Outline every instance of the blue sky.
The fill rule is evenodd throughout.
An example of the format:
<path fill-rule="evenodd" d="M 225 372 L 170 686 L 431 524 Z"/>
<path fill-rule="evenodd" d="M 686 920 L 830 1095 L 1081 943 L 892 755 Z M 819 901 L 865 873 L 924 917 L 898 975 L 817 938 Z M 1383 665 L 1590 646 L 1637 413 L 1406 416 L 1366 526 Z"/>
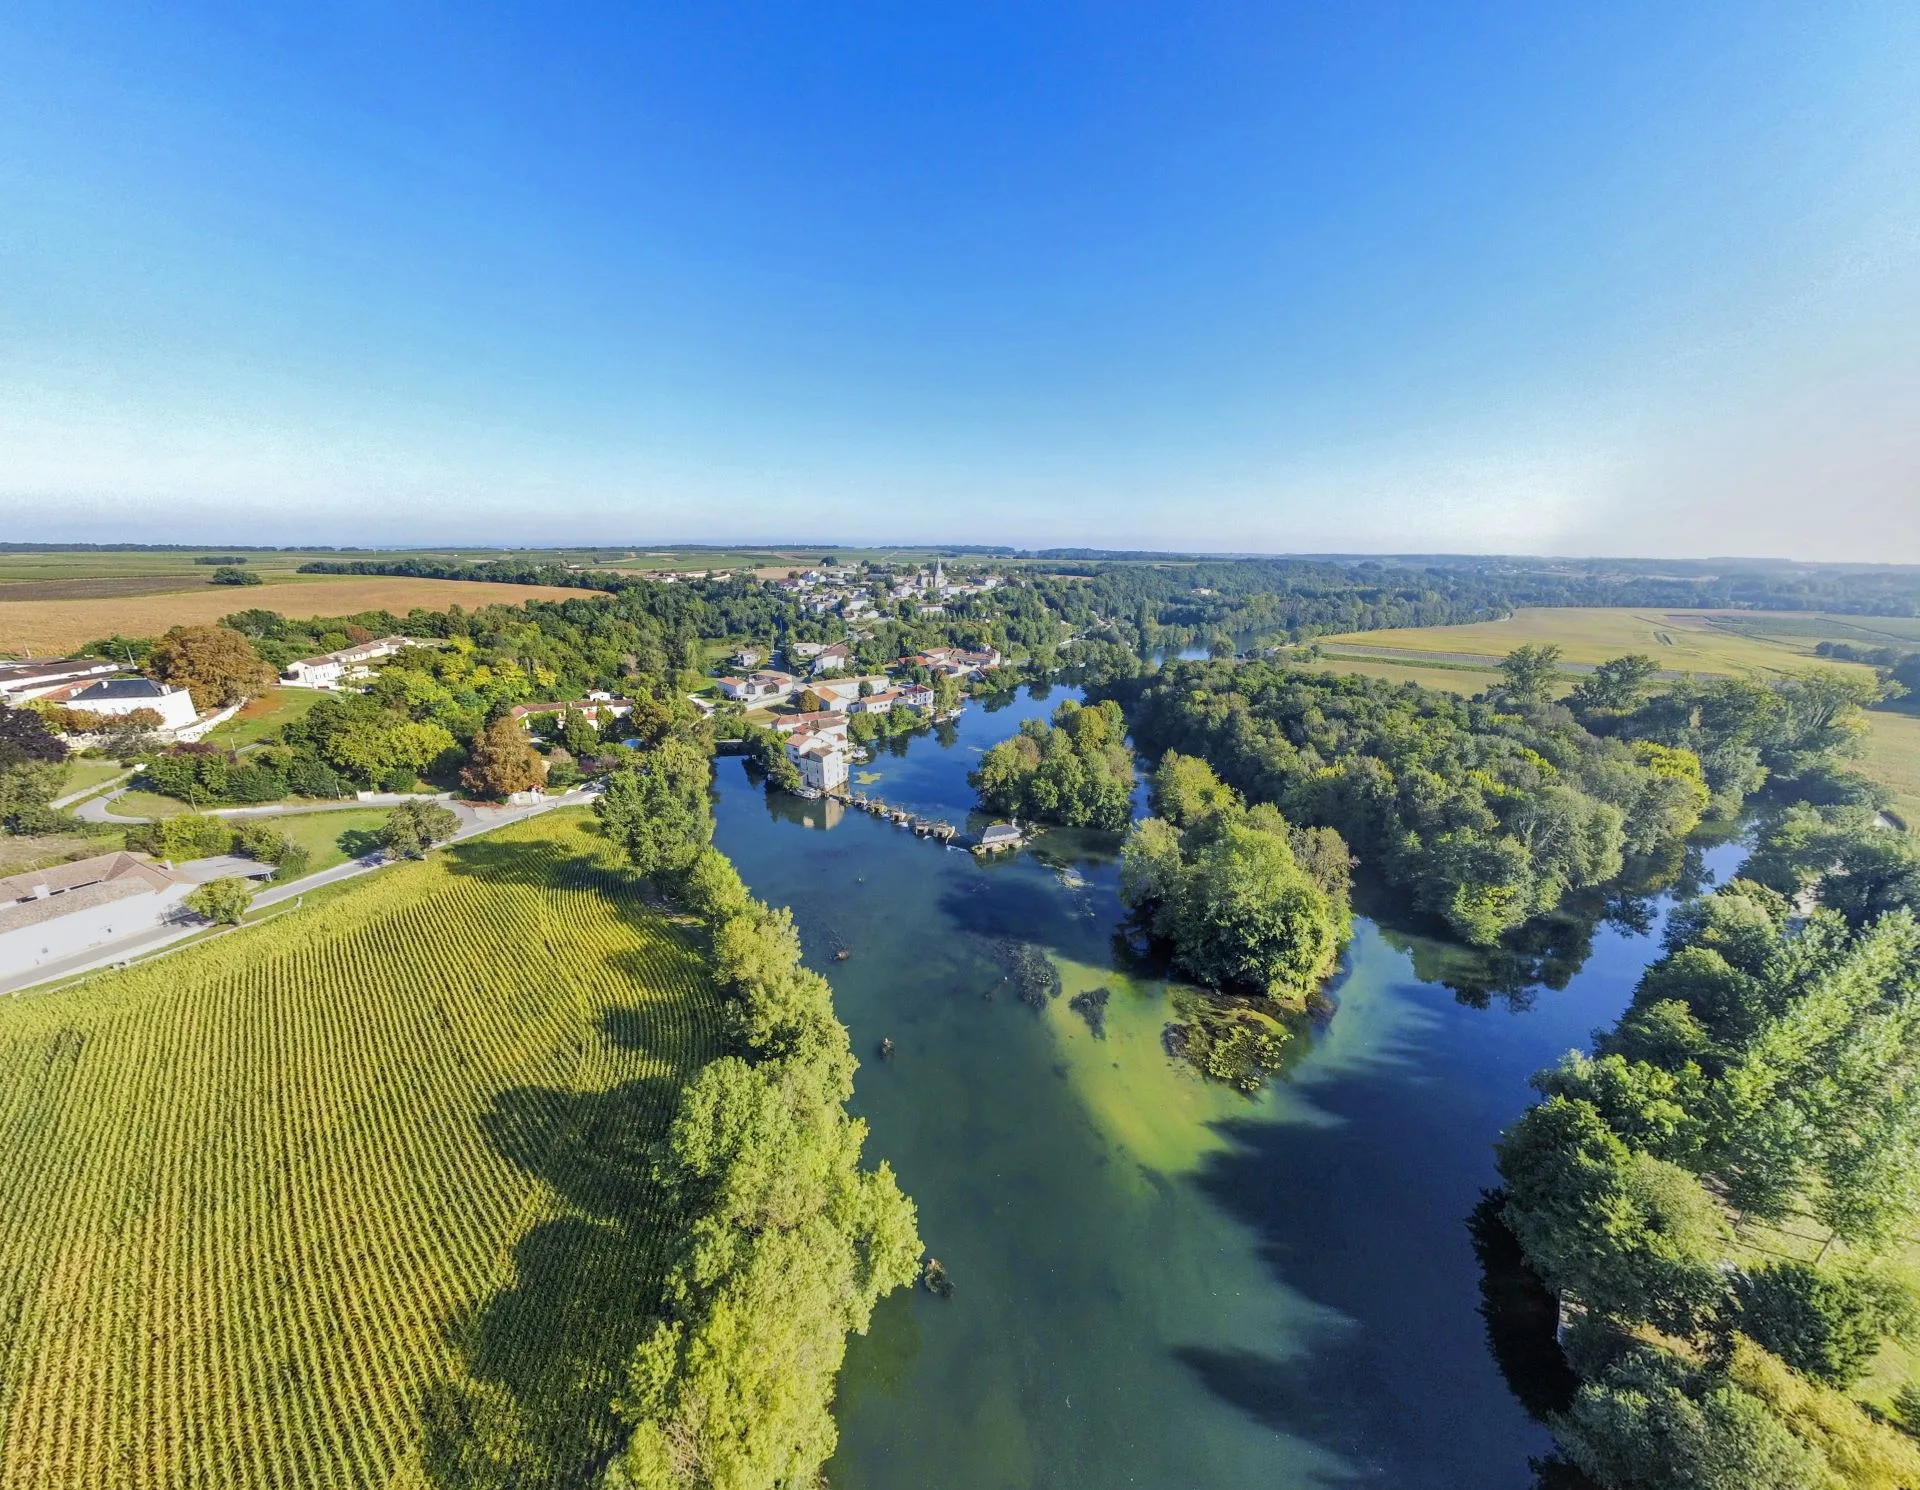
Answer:
<path fill-rule="evenodd" d="M 207 6 L 12 2 L 0 27 L 0 538 L 372 543 L 736 540 L 960 541 L 1284 551 L 1429 550 L 1920 559 L 1920 7 L 1904 4 L 1163 4 Z"/>

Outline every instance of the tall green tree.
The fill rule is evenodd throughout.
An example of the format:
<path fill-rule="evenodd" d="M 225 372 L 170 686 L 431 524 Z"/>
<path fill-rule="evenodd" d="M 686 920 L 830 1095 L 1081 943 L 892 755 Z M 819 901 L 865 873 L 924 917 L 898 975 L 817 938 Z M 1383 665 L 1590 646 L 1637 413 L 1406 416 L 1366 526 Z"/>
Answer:
<path fill-rule="evenodd" d="M 629 752 L 633 759 L 609 774 L 593 809 L 608 837 L 618 844 L 635 870 L 665 888 L 683 876 L 712 838 L 712 819 L 708 800 L 710 761 L 704 750 L 688 739 L 671 735 L 652 750 Z"/>

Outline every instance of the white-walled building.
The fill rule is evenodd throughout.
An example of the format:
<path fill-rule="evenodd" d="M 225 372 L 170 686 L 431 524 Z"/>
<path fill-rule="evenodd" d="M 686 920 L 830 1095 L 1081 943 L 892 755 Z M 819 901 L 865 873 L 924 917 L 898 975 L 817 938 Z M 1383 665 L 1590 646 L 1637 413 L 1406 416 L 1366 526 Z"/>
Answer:
<path fill-rule="evenodd" d="M 844 643 L 835 643 L 821 649 L 811 660 L 811 673 L 817 677 L 827 673 L 843 672 L 854 664 L 852 650 Z"/>
<path fill-rule="evenodd" d="M 175 731 L 190 727 L 198 717 L 189 690 L 159 683 L 147 677 L 107 679 L 89 685 L 65 700 L 65 707 L 101 716 L 102 722 L 140 710 L 149 710 L 160 717 L 159 729 Z"/>
<path fill-rule="evenodd" d="M 830 735 L 815 733 L 798 733 L 788 740 L 785 752 L 799 770 L 804 785 L 817 791 L 825 792 L 844 785 L 848 779 L 848 752 L 840 740 Z"/>
<path fill-rule="evenodd" d="M 344 684 L 371 676 L 370 662 L 398 653 L 404 647 L 418 644 L 409 638 L 389 636 L 314 657 L 296 660 L 282 672 L 281 681 L 284 686 L 329 690 L 337 689 Z"/>
<path fill-rule="evenodd" d="M 0 879 L 0 985 L 17 986 L 30 981 L 33 970 L 100 948 L 163 925 L 193 887 L 192 879 L 121 851 Z"/>
<path fill-rule="evenodd" d="M 124 664 L 98 658 L 68 658 L 0 663 L 0 698 L 16 705 L 32 699 L 45 697 L 84 681 L 108 676 L 123 670 Z"/>
<path fill-rule="evenodd" d="M 789 674 L 773 670 L 761 670 L 746 678 L 724 677 L 718 680 L 718 686 L 722 694 L 730 700 L 751 704 L 776 702 L 790 695 L 794 690 L 796 680 Z"/>

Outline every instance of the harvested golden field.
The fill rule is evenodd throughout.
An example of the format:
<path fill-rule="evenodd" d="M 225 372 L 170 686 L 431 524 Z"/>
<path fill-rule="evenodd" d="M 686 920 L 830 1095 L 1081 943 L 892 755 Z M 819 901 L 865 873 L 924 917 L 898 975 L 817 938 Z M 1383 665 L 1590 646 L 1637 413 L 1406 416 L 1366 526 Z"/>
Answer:
<path fill-rule="evenodd" d="M 1746 629 L 1763 613 L 1567 607 L 1522 609 L 1509 619 L 1465 625 L 1381 630 L 1321 638 L 1330 651 L 1359 646 L 1383 656 L 1417 662 L 1422 654 L 1451 658 L 1496 660 L 1523 643 L 1561 645 L 1567 662 L 1593 664 L 1634 651 L 1651 656 L 1663 671 L 1726 675 L 1773 676 L 1822 666 L 1849 669 L 1855 664 L 1834 663 L 1813 657 L 1814 637 L 1777 638 L 1757 635 Z M 1717 613 L 1744 623 L 1741 631 L 1713 623 Z"/>
<path fill-rule="evenodd" d="M 67 651 L 108 635 L 153 636 L 177 625 L 206 623 L 246 608 L 268 608 L 292 619 L 353 614 L 379 608 L 401 615 L 414 608 L 443 610 L 456 603 L 469 610 L 492 604 L 519 605 L 528 601 L 578 598 L 598 592 L 548 586 L 376 576 L 288 580 L 245 587 L 203 585 L 170 593 L 120 597 L 0 602 L 0 655 L 47 654 Z"/>
<path fill-rule="evenodd" d="M 664 1132 L 686 1078 L 714 1053 L 720 1016 L 702 961 L 677 928 L 647 908 L 579 814 L 549 814 L 327 893 L 306 908 L 61 992 L 0 1000 L 0 1485 L 12 1490 L 379 1490 L 485 1484 L 547 1490 L 591 1484 L 617 1433 L 608 1405 L 660 1288 L 668 1219 L 652 1191 L 647 1146 Z"/>

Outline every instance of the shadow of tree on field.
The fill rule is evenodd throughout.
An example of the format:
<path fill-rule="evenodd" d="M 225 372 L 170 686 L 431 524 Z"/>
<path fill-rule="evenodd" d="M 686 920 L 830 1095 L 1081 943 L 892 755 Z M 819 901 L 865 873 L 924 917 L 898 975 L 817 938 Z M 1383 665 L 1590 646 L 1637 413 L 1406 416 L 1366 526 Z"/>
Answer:
<path fill-rule="evenodd" d="M 546 1183 L 577 1213 L 535 1225 L 515 1246 L 513 1281 L 480 1307 L 460 1330 L 463 1372 L 430 1388 L 424 1403 L 422 1467 L 435 1490 L 587 1490 L 625 1437 L 611 1404 L 623 1384 L 625 1367 L 658 1307 L 666 1263 L 656 1223 L 664 1207 L 652 1174 L 650 1149 L 672 1110 L 679 1078 L 664 1075 L 626 1082 L 602 1093 L 519 1086 L 498 1094 L 481 1124 L 499 1154 Z M 638 1044 L 644 1021 L 638 1011 L 613 1010 L 602 1016 Z"/>

